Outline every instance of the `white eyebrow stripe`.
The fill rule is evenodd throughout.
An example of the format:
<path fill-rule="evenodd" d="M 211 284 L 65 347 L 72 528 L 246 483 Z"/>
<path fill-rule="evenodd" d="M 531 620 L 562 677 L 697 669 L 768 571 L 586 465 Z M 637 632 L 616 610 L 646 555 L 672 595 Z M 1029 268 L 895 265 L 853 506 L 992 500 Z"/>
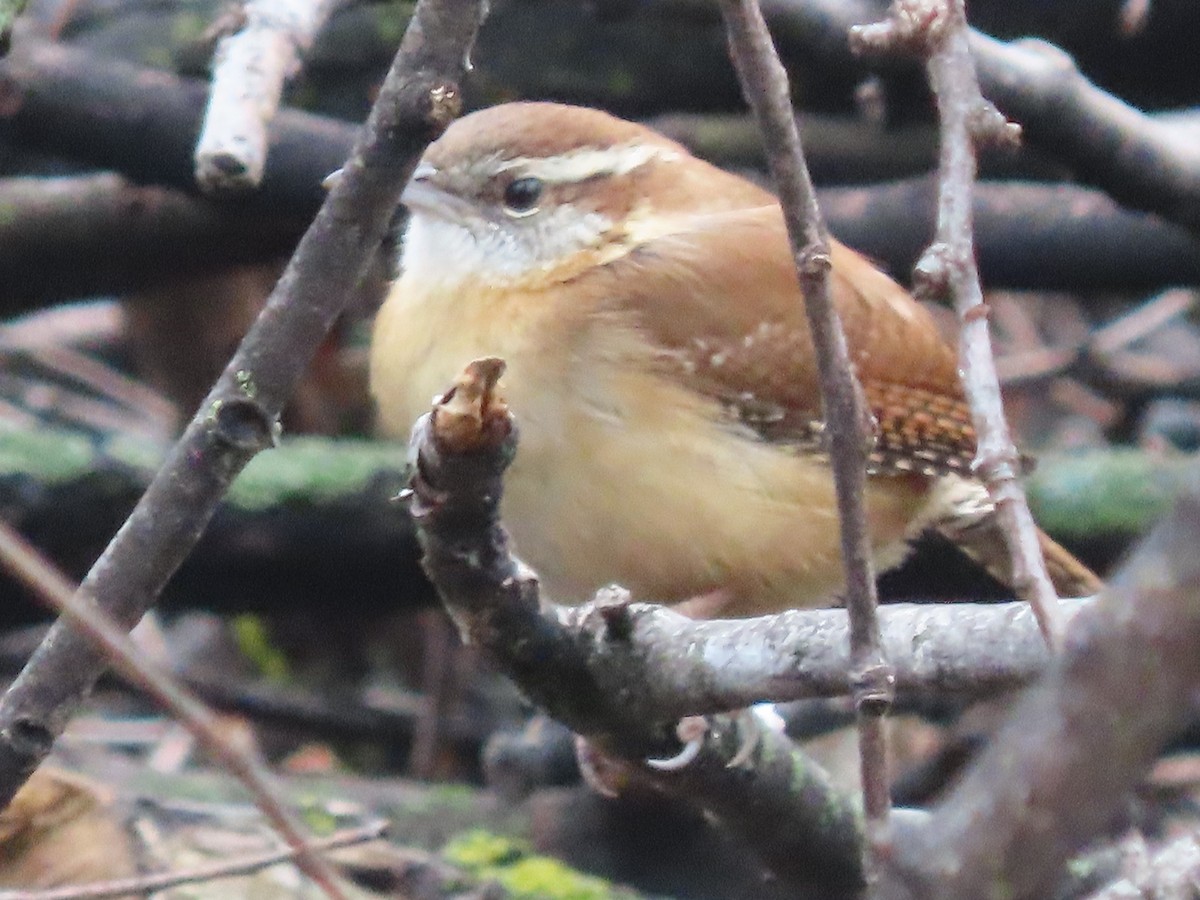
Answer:
<path fill-rule="evenodd" d="M 656 160 L 669 162 L 680 158 L 681 154 L 673 149 L 653 144 L 630 143 L 606 148 L 584 148 L 556 156 L 543 158 L 519 157 L 502 162 L 496 169 L 496 173 L 517 170 L 527 177 L 536 177 L 547 183 L 573 183 L 604 175 L 623 175 Z"/>

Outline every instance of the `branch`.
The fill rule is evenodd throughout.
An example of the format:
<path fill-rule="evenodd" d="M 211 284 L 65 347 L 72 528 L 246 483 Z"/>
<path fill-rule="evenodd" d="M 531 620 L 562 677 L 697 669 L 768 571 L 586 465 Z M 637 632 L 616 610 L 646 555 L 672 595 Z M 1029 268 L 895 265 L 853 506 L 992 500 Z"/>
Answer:
<path fill-rule="evenodd" d="M 149 874 L 102 882 L 44 889 L 15 891 L 0 890 L 0 900 L 103 900 L 155 893 L 186 884 L 206 883 L 225 878 L 249 874 L 296 858 L 295 848 L 232 856 L 218 862 L 177 871 Z M 309 847 L 315 851 L 329 851 L 357 845 L 380 838 L 387 829 L 387 822 L 377 822 L 364 826 L 340 830 L 326 837 L 312 839 Z"/>
<path fill-rule="evenodd" d="M 196 269 L 211 259 L 234 262 L 273 258 L 289 251 L 323 198 L 319 181 L 344 161 L 354 139 L 352 125 L 283 108 L 275 118 L 263 183 L 233 208 L 106 176 L 59 179 L 19 179 L 0 184 L 0 199 L 15 212 L 0 225 L 0 266 L 7 275 L 2 314 L 58 299 L 114 293 Z M 0 59 L 0 88 L 20 99 L 2 111 L 13 144 L 121 171 L 135 181 L 150 181 L 194 192 L 192 155 L 205 97 L 202 83 L 23 36 L 12 59 Z M 976 195 L 976 236 L 983 275 L 989 284 L 1019 287 L 1091 287 L 1140 289 L 1193 281 L 1200 277 L 1200 256 L 1195 239 L 1184 228 L 1120 208 L 1100 194 L 1073 185 L 982 184 Z M 908 272 L 934 227 L 933 183 L 909 181 L 869 188 L 821 190 L 822 209 L 834 234 L 899 274 Z M 908 156 L 913 138 L 889 129 L 880 139 L 893 155 Z"/>
<path fill-rule="evenodd" d="M 247 0 L 242 11 L 245 20 L 235 34 L 223 36 L 218 43 L 213 64 L 212 85 L 204 123 L 195 153 L 195 177 L 202 190 L 213 193 L 243 191 L 259 186 L 268 156 L 268 127 L 278 110 L 285 81 L 300 68 L 299 56 L 310 48 L 317 32 L 341 0 Z"/>
<path fill-rule="evenodd" d="M 858 719 L 864 804 L 871 848 L 878 852 L 886 840 L 890 805 L 885 716 L 893 698 L 894 680 L 883 653 L 876 614 L 877 600 L 865 506 L 866 465 L 872 438 L 871 417 L 850 362 L 846 341 L 831 295 L 829 241 L 802 153 L 786 75 L 768 33 L 757 0 L 722 0 L 721 9 L 729 35 L 731 54 L 746 96 L 761 127 L 771 175 L 779 194 L 818 363 L 821 394 L 837 497 L 850 627 L 851 677 Z"/>
<path fill-rule="evenodd" d="M 278 215 L 195 198 L 170 188 L 137 184 L 110 172 L 84 175 L 0 179 L 0 207 L 9 212 L 0 222 L 0 269 L 6 273 L 6 289 L 0 304 L 0 316 L 7 317 L 56 300 L 115 294 L 176 279 L 226 264 L 279 259 L 291 251 L 307 222 L 299 216 Z M 76 140 L 87 142 L 83 133 Z"/>
<path fill-rule="evenodd" d="M 6 289 L 0 301 L 0 317 L 13 315 L 57 300 L 116 294 L 167 282 L 222 264 L 275 260 L 292 250 L 308 219 L 261 208 L 263 204 L 288 204 L 278 196 L 284 175 L 280 172 L 250 200 L 251 208 L 193 197 L 173 188 L 138 184 L 112 173 L 74 176 L 0 179 L 0 206 L 12 212 L 0 222 L 0 269 L 6 273 Z M 975 232 L 981 275 L 990 286 L 1020 288 L 1134 290 L 1200 281 L 1200 243 L 1186 230 L 1149 215 L 1126 210 L 1098 191 L 1068 185 L 1013 182 L 978 184 L 974 198 Z M 923 178 L 858 187 L 831 187 L 818 190 L 821 207 L 833 234 L 886 267 L 897 278 L 910 271 L 934 229 L 936 184 Z M 329 139 L 322 127 L 308 130 L 314 148 L 344 142 Z M 91 122 L 75 138 L 86 147 L 99 123 Z M 333 154 L 313 150 L 315 158 Z"/>
<path fill-rule="evenodd" d="M 390 501 L 407 479 L 406 464 L 390 443 L 307 437 L 285 438 L 273 452 L 252 462 L 238 477 L 197 547 L 170 582 L 162 601 L 168 608 L 270 613 L 327 608 L 329 596 L 343 597 L 359 616 L 412 609 L 429 603 L 433 595 L 419 567 L 411 520 Z M 115 442 L 97 442 L 77 432 L 40 426 L 25 430 L 10 425 L 0 432 L 0 505 L 9 521 L 75 578 L 83 575 L 145 490 L 164 453 L 161 444 L 124 437 Z M 1037 520 L 1056 539 L 1089 551 L 1088 558 L 1099 563 L 1116 556 L 1169 510 L 1172 499 L 1188 482 L 1191 468 L 1186 456 L 1160 456 L 1127 449 L 1040 457 L 1026 484 Z M 905 631 L 892 605 L 880 609 L 885 644 L 897 667 L 906 666 Z M 31 610 L 24 596 L 0 580 L 0 629 L 30 620 Z M 921 626 L 953 632 L 961 610 L 963 628 L 985 627 L 970 606 L 946 608 L 944 604 L 928 611 L 938 617 Z M 805 610 L 792 620 L 798 629 L 845 629 L 845 612 Z M 847 639 L 845 634 L 821 631 L 831 641 Z M 891 599 L 922 599 L 902 590 Z"/>
<path fill-rule="evenodd" d="M 974 235 L 981 277 L 989 287 L 1043 290 L 1098 291 L 1142 291 L 1170 285 L 1200 282 L 1200 243 L 1189 231 L 1148 214 L 1122 208 L 1100 191 L 1073 185 L 1007 181 L 977 183 L 973 197 Z M 833 235 L 876 261 L 899 279 L 911 271 L 935 230 L 936 184 L 932 177 L 853 187 L 828 187 L 818 191 L 822 209 Z M 876 140 L 890 142 L 886 134 Z"/>
<path fill-rule="evenodd" d="M 1021 130 L 1004 120 L 980 93 L 968 39 L 964 0 L 934 0 L 935 7 L 946 11 L 945 30 L 936 44 L 931 43 L 927 69 L 937 103 L 942 135 L 939 171 L 939 212 L 935 242 L 917 265 L 917 272 L 950 292 L 959 318 L 962 378 L 977 436 L 977 451 L 972 466 L 988 487 L 1012 560 L 1012 585 L 1019 596 L 1030 602 L 1042 633 L 1051 649 L 1060 645 L 1065 625 L 1057 616 L 1056 595 L 1042 554 L 1038 533 L 1021 484 L 1022 462 L 1007 425 L 974 250 L 972 204 L 976 172 L 975 143 L 1016 143 Z"/>
<path fill-rule="evenodd" d="M 1188 716 L 1200 687 L 1200 591 L 1200 500 L 1193 488 L 1180 499 L 1171 515 L 1159 524 L 1094 606 L 1081 613 L 1070 626 L 1064 650 L 1040 684 L 1025 696 L 995 738 L 924 828 L 897 842 L 893 870 L 886 883 L 885 897 L 956 898 L 1030 898 L 1050 896 L 1068 858 L 1112 822 L 1139 777 Z"/>
<path fill-rule="evenodd" d="M 637 667 L 639 620 L 646 609 L 610 593 L 581 608 L 571 610 L 541 604 L 536 576 L 510 554 L 507 535 L 499 521 L 502 473 L 516 452 L 515 424 L 493 389 L 502 366 L 496 359 L 473 362 L 432 412 L 415 425 L 410 449 L 417 459 L 410 500 L 425 556 L 423 564 L 466 641 L 479 645 L 532 701 L 608 755 L 619 757 L 622 775 L 659 788 L 715 812 L 734 826 L 776 873 L 800 885 L 820 884 L 819 896 L 852 896 L 861 882 L 859 825 L 854 805 L 834 790 L 822 770 L 773 731 L 752 725 L 746 717 L 718 717 L 688 737 L 692 760 L 665 768 L 644 765 L 641 760 L 679 753 L 675 714 L 659 718 L 642 703 L 652 669 Z"/>
<path fill-rule="evenodd" d="M 426 0 L 420 4 L 360 140 L 263 311 L 136 508 L 82 584 L 79 593 L 128 628 L 141 617 L 194 544 L 235 475 L 253 455 L 276 441 L 279 412 L 313 353 L 362 274 L 368 258 L 379 243 L 402 190 L 426 145 L 452 120 L 460 104 L 458 84 L 480 19 L 480 3 L 467 0 Z M 72 711 L 103 670 L 104 660 L 82 636 L 60 621 L 0 703 L 0 800 L 7 801 L 48 751 Z"/>
<path fill-rule="evenodd" d="M 852 30 L 851 48 L 864 52 L 914 50 L 926 56 L 930 83 L 936 98 L 942 133 L 940 157 L 937 230 L 935 240 L 918 263 L 915 275 L 926 294 L 951 296 L 959 316 L 962 379 L 978 438 L 973 466 L 987 486 L 1012 559 L 1013 588 L 1032 605 L 1048 645 L 1058 646 L 1064 625 L 1056 619 L 1055 592 L 1042 557 L 1037 531 L 1019 480 L 1023 466 L 1006 422 L 975 256 L 972 229 L 972 196 L 976 172 L 975 142 L 1015 142 L 1020 131 L 1002 119 L 980 93 L 970 49 L 963 0 L 895 0 L 885 22 Z"/>
<path fill-rule="evenodd" d="M 1200 148 L 1195 123 L 1150 116 L 1090 83 L 1066 53 L 1048 42 L 1033 40 L 1005 43 L 972 31 L 969 45 L 978 65 L 983 91 L 1006 115 L 1020 122 L 1027 140 L 1071 165 L 1082 182 L 1099 187 L 1130 208 L 1150 211 L 1200 234 Z"/>
<path fill-rule="evenodd" d="M 269 774 L 249 750 L 224 736 L 215 716 L 201 701 L 149 661 L 128 636 L 102 611 L 82 601 L 77 595 L 77 588 L 5 523 L 0 523 L 0 563 L 13 572 L 76 629 L 76 634 L 83 635 L 109 663 L 173 714 L 203 746 L 245 786 L 266 818 L 295 853 L 299 867 L 333 900 L 347 900 L 336 874 L 309 844 L 305 827 L 278 797 Z"/>
<path fill-rule="evenodd" d="M 1158 846 L 1151 848 L 1140 834 L 1132 834 L 1118 844 L 1116 849 L 1120 856 L 1120 876 L 1102 889 L 1088 895 L 1087 900 L 1126 900 L 1143 897 L 1163 898 L 1184 897 L 1194 893 L 1200 881 L 1200 834 L 1192 827 L 1165 840 Z"/>
<path fill-rule="evenodd" d="M 0 92 L 7 100 L 2 113 L 7 139 L 17 146 L 34 148 L 104 168 L 116 169 L 135 180 L 166 185 L 195 192 L 193 153 L 205 105 L 205 83 L 22 35 L 10 56 L 0 60 Z M 286 108 L 275 116 L 270 132 L 270 149 L 260 190 L 239 200 L 239 209 L 263 214 L 310 217 L 325 198 L 320 181 L 344 162 L 354 146 L 356 127 L 347 123 Z"/>
<path fill-rule="evenodd" d="M 619 641 L 603 640 L 591 647 L 588 665 L 592 678 L 611 691 L 623 693 L 629 683 L 641 684 L 636 698 L 628 698 L 630 713 L 646 720 L 672 720 L 767 702 L 780 702 L 845 695 L 852 666 L 847 611 L 839 609 L 790 610 L 780 614 L 740 620 L 694 621 L 663 607 L 631 603 L 622 611 L 624 633 Z M 1045 669 L 1049 657 L 1025 603 L 999 604 L 888 604 L 879 610 L 883 649 L 894 669 L 897 694 L 905 699 L 928 696 L 982 699 L 1028 683 Z M 581 634 L 602 632 L 597 606 L 586 606 L 562 612 L 559 623 Z M 1089 604 L 1090 600 L 1064 600 L 1059 602 L 1063 619 L 1070 620 Z"/>
<path fill-rule="evenodd" d="M 969 40 L 983 93 L 1007 116 L 1021 123 L 1026 141 L 1072 166 L 1082 182 L 1102 189 L 1127 206 L 1156 213 L 1197 233 L 1200 229 L 1200 141 L 1196 141 L 1194 124 L 1148 115 L 1088 82 L 1068 55 L 1047 42 L 1031 40 L 1005 43 L 971 30 Z M 877 19 L 878 4 L 864 0 L 773 0 L 771 22 L 803 37 L 814 52 L 843 63 L 848 61 L 849 47 L 843 36 L 854 27 Z M 872 65 L 895 66 L 894 59 L 874 61 Z"/>

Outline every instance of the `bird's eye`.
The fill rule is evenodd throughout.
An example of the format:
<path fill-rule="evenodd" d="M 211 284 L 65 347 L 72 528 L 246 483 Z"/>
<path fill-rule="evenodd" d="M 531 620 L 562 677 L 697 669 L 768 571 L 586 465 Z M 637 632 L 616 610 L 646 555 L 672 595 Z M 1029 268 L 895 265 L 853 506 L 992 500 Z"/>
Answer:
<path fill-rule="evenodd" d="M 544 187 L 543 182 L 535 177 L 523 177 L 515 180 L 506 187 L 503 196 L 503 201 L 506 212 L 515 217 L 530 215 L 536 212 Z"/>

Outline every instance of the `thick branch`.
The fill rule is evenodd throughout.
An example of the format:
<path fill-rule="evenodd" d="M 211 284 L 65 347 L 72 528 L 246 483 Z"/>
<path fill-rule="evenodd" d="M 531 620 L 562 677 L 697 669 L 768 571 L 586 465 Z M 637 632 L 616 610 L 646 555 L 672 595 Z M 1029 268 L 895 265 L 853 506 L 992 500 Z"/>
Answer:
<path fill-rule="evenodd" d="M 1072 185 L 1022 182 L 980 182 L 972 197 L 976 249 L 981 277 L 990 288 L 1085 291 L 1142 290 L 1160 286 L 1200 282 L 1200 242 L 1185 229 L 1148 214 L 1125 209 L 1099 191 Z M 933 179 L 923 178 L 859 187 L 831 187 L 818 191 L 822 209 L 833 235 L 886 267 L 895 278 L 905 278 L 925 248 L 935 228 L 936 186 Z"/>
<path fill-rule="evenodd" d="M 0 61 L 0 110 L 8 129 L 7 138 L 19 146 L 32 147 L 100 167 L 116 169 L 135 179 L 194 191 L 193 152 L 205 105 L 205 84 L 23 35 L 10 56 Z M 356 130 L 351 124 L 286 108 L 274 118 L 266 167 L 260 190 L 239 200 L 240 207 L 280 215 L 311 215 L 324 198 L 320 181 L 345 161 L 353 146 Z"/>
<path fill-rule="evenodd" d="M 1038 41 L 1005 43 L 972 31 L 969 45 L 978 65 L 982 90 L 1005 114 L 1021 123 L 1028 141 L 1072 165 L 1081 181 L 1100 187 L 1129 208 L 1151 211 L 1200 233 L 1200 148 L 1194 123 L 1151 117 L 1087 81 L 1067 54 L 1049 43 Z"/>
<path fill-rule="evenodd" d="M 50 301 L 119 293 L 227 264 L 277 259 L 289 253 L 307 223 L 301 216 L 273 215 L 264 210 L 249 211 L 196 198 L 169 188 L 136 184 L 114 173 L 73 176 L 0 179 L 0 270 L 5 271 L 5 291 L 0 303 L 0 316 L 10 316 Z"/>
<path fill-rule="evenodd" d="M 360 616 L 428 604 L 432 593 L 417 565 L 417 548 L 409 519 L 391 500 L 407 478 L 404 457 L 392 444 L 337 439 L 291 438 L 266 456 L 257 458 L 238 477 L 201 540 L 165 591 L 163 600 L 169 607 L 268 612 L 329 608 L 329 597 L 339 597 Z M 9 521 L 74 577 L 82 577 L 148 485 L 165 449 L 155 443 L 127 439 L 100 445 L 76 432 L 43 428 L 26 431 L 10 426 L 0 433 L 0 505 Z M 1088 557 L 1099 562 L 1118 554 L 1163 515 L 1191 475 L 1187 458 L 1126 450 L 1042 457 L 1027 482 L 1037 519 L 1058 540 L 1093 551 Z M 935 620 L 913 619 L 912 627 L 934 634 L 993 627 L 976 620 L 973 607 L 954 607 L 960 614 L 940 606 L 927 609 Z M 34 610 L 9 583 L 0 582 L 0 628 L 28 621 Z M 800 611 L 795 621 L 799 628 L 817 628 L 832 641 L 846 641 L 844 611 L 825 621 L 819 611 Z M 911 637 L 893 607 L 880 608 L 885 645 L 895 655 Z M 926 577 L 917 574 L 915 582 L 892 599 L 914 599 Z M 906 650 L 896 658 L 903 690 Z"/>
<path fill-rule="evenodd" d="M 1004 727 L 947 800 L 935 810 L 927 827 L 897 844 L 894 877 L 885 896 L 930 898 L 1032 898 L 1049 896 L 1068 858 L 1113 821 L 1139 776 L 1188 716 L 1200 686 L 1200 579 L 1200 499 L 1190 492 L 1155 530 L 1095 606 L 1081 613 L 1070 626 L 1063 654 L 1040 684 L 1021 701 Z"/>
<path fill-rule="evenodd" d="M 1195 232 L 1200 229 L 1200 148 L 1193 124 L 1148 116 L 1086 80 L 1066 53 L 1043 41 L 1005 43 L 971 31 L 970 43 L 983 93 L 1009 117 L 1021 123 L 1029 143 L 1073 167 L 1083 182 L 1101 188 L 1128 207 L 1154 212 Z M 772 22 L 803 38 L 814 51 L 846 63 L 850 51 L 844 36 L 851 27 L 873 21 L 879 16 L 878 4 L 864 0 L 778 0 L 771 4 Z M 887 67 L 897 65 L 893 58 L 871 63 Z"/>
<path fill-rule="evenodd" d="M 56 300 L 114 294 L 160 284 L 215 265 L 274 260 L 293 248 L 307 221 L 299 215 L 284 215 L 191 197 L 176 189 L 136 184 L 112 173 L 56 178 L 0 179 L 0 269 L 7 273 L 0 315 L 11 315 Z M 989 286 L 1018 288 L 1135 290 L 1200 281 L 1200 244 L 1186 230 L 1146 214 L 1125 210 L 1098 191 L 1066 185 L 997 182 L 979 184 L 973 200 L 980 273 Z M 935 185 L 930 178 L 866 186 L 826 188 L 817 192 L 832 234 L 885 266 L 896 278 L 908 274 L 934 229 Z M 276 199 L 268 186 L 260 196 L 265 204 Z M 314 130 L 311 140 L 320 145 L 322 131 Z"/>
<path fill-rule="evenodd" d="M 480 3 L 465 0 L 429 0 L 420 5 L 360 141 L 257 321 L 130 517 L 79 588 L 127 628 L 137 621 L 193 546 L 235 475 L 255 453 L 270 446 L 276 438 L 278 414 L 312 355 L 364 271 L 367 260 L 380 241 L 400 193 L 425 146 L 443 130 L 459 109 L 458 86 L 480 18 Z M 0 704 L 0 799 L 8 800 L 48 750 L 75 707 L 104 668 L 103 660 L 79 634 L 59 622 Z"/>
<path fill-rule="evenodd" d="M 451 392 L 413 429 L 412 448 L 417 460 L 412 492 L 412 512 L 425 555 L 424 565 L 465 639 L 482 647 L 537 705 L 594 744 L 622 759 L 631 776 L 724 815 L 778 875 L 800 885 L 822 884 L 821 896 L 847 896 L 860 884 L 858 825 L 853 805 L 834 791 L 822 770 L 776 735 L 747 725 L 746 717 L 723 717 L 705 724 L 691 737 L 692 761 L 665 769 L 642 765 L 644 757 L 676 754 L 675 717 L 660 718 L 640 703 L 649 681 L 638 670 L 607 668 L 601 659 L 624 651 L 636 634 L 641 611 L 613 592 L 576 611 L 541 606 L 536 576 L 510 554 L 507 535 L 498 520 L 503 471 L 516 451 L 515 425 L 493 390 L 500 367 L 490 360 L 473 363 Z"/>
<path fill-rule="evenodd" d="M 277 114 L 264 182 L 235 206 L 187 199 L 159 188 L 141 187 L 107 176 L 16 180 L 0 184 L 0 263 L 7 274 L 2 311 L 9 313 L 41 301 L 117 292 L 197 268 L 210 259 L 233 262 L 272 258 L 290 249 L 323 198 L 319 182 L 346 158 L 355 132 L 349 124 L 286 109 Z M 134 179 L 194 189 L 191 165 L 192 144 L 203 110 L 203 84 L 24 36 L 16 59 L 0 60 L 0 88 L 10 140 L 23 146 L 122 171 Z M 975 200 L 981 273 L 989 284 L 1017 287 L 1091 287 L 1139 289 L 1198 280 L 1200 249 L 1185 229 L 1116 206 L 1098 193 L 1069 185 L 982 184 Z M 870 188 L 828 189 L 819 193 L 831 230 L 846 243 L 887 264 L 894 276 L 907 273 L 932 231 L 934 203 L 929 182 L 902 182 Z M 887 130 L 878 140 L 886 144 L 912 142 Z"/>

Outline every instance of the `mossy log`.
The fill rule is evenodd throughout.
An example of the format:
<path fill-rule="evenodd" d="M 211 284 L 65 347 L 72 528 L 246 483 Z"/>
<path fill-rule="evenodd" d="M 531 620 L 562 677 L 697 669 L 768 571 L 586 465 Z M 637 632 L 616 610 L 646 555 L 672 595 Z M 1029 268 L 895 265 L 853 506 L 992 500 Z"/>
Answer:
<path fill-rule="evenodd" d="M 406 509 L 394 499 L 405 484 L 405 449 L 397 444 L 346 439 L 292 438 L 254 460 L 237 481 L 195 552 L 176 577 L 164 597 L 165 605 L 244 611 L 330 606 L 364 613 L 427 604 L 433 596 L 418 566 L 416 545 Z M 98 441 L 68 430 L 0 431 L 0 511 L 10 521 L 74 575 L 84 572 L 133 506 L 165 448 L 127 438 Z M 1181 485 L 1196 477 L 1195 463 L 1187 456 L 1157 456 L 1129 449 L 1042 458 L 1027 482 L 1035 515 L 1049 533 L 1101 568 L 1164 512 Z M 40 615 L 29 603 L 0 602 L 5 615 L 0 624 L 12 624 Z M 14 601 L 20 589 L 0 581 L 2 599 Z"/>

